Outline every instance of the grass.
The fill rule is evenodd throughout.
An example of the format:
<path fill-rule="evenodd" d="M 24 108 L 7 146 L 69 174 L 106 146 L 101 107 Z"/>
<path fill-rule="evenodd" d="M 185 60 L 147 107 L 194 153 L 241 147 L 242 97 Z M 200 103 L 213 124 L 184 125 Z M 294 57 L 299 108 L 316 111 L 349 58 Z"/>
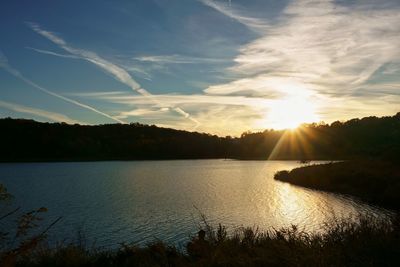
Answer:
<path fill-rule="evenodd" d="M 50 246 L 45 244 L 45 235 L 59 219 L 54 221 L 41 231 L 35 234 L 31 234 L 41 220 L 40 214 L 47 210 L 42 208 L 18 215 L 19 207 L 0 216 L 0 221 L 15 215 L 18 219 L 15 231 L 6 230 L 0 232 L 0 267 L 60 267 L 73 266 L 80 267 L 177 266 L 199 267 L 206 266 L 331 266 L 400 266 L 400 215 L 387 220 L 381 219 L 372 216 L 359 216 L 347 219 L 333 219 L 324 225 L 325 230 L 320 233 L 306 232 L 295 226 L 261 232 L 258 228 L 240 228 L 229 232 L 222 224 L 215 227 L 208 224 L 206 218 L 202 216 L 203 226 L 199 233 L 188 242 L 184 251 L 160 241 L 155 242 L 143 247 L 123 243 L 117 250 L 101 250 L 95 247 L 88 247 L 85 242 L 63 243 L 56 246 Z M 393 207 L 400 205 L 400 177 L 399 168 L 393 163 L 369 161 L 352 161 L 308 166 L 288 171 L 277 172 L 275 179 L 309 187 L 355 195 L 365 200 Z M 22 241 L 12 248 L 3 245 L 14 235 Z M 0 200 L 4 202 L 10 199 L 10 195 L 5 188 L 0 185 Z"/>
<path fill-rule="evenodd" d="M 352 161 L 340 162 L 318 165 L 313 165 L 297 168 L 290 171 L 281 171 L 275 174 L 275 179 L 293 184 L 316 189 L 346 194 L 358 197 L 363 200 L 371 203 L 398 210 L 400 209 L 400 163 L 371 160 L 363 160 L 361 161 Z"/>
<path fill-rule="evenodd" d="M 320 234 L 304 232 L 295 226 L 263 232 L 255 228 L 240 228 L 230 233 L 221 225 L 215 228 L 205 223 L 202 231 L 187 244 L 186 251 L 179 250 L 162 242 L 156 242 L 144 247 L 123 244 L 118 250 L 103 251 L 92 248 L 88 248 L 81 242 L 70 244 L 64 244 L 51 248 L 42 244 L 28 253 L 20 256 L 16 259 L 15 265 L 7 266 L 25 266 L 29 267 L 40 266 L 46 267 L 81 266 L 95 267 L 134 266 L 295 266 L 400 266 L 400 220 L 385 221 L 372 217 L 358 217 L 353 220 L 344 220 L 334 219 L 329 223 L 325 225 L 325 232 Z"/>

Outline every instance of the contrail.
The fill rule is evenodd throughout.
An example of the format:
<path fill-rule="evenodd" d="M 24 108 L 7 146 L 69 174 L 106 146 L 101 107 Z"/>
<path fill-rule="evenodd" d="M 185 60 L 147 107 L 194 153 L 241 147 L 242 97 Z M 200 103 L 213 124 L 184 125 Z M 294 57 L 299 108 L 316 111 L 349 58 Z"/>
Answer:
<path fill-rule="evenodd" d="M 20 72 L 9 65 L 6 57 L 0 52 L 0 68 L 2 68 L 19 79 L 33 87 L 49 95 L 56 97 L 65 101 L 81 107 L 92 111 L 103 116 L 104 116 L 117 122 L 125 124 L 126 122 L 123 121 L 110 115 L 96 109 L 90 106 L 64 96 L 60 95 L 41 86 L 37 84 L 29 79 L 25 78 Z"/>
<path fill-rule="evenodd" d="M 26 49 L 32 50 L 39 53 L 55 56 L 65 58 L 79 59 L 81 58 L 73 55 L 68 55 L 56 53 L 51 51 L 43 50 L 31 47 L 26 47 Z"/>
<path fill-rule="evenodd" d="M 21 105 L 13 103 L 2 101 L 0 99 L 0 107 L 8 109 L 16 112 L 29 114 L 33 115 L 52 120 L 52 121 L 61 122 L 65 122 L 71 124 L 86 124 L 88 123 L 72 119 L 67 116 L 63 114 L 52 112 L 45 110 L 40 109 Z"/>
<path fill-rule="evenodd" d="M 53 33 L 42 29 L 38 24 L 30 22 L 28 25 L 32 30 L 46 38 L 57 45 L 64 50 L 75 56 L 92 63 L 114 76 L 114 78 L 130 87 L 134 91 L 146 97 L 151 99 L 156 105 L 161 106 L 166 106 L 159 101 L 149 92 L 143 88 L 141 86 L 138 82 L 136 82 L 128 72 L 122 68 L 108 61 L 94 53 L 93 52 L 81 49 L 77 49 L 70 46 L 61 38 L 57 36 Z M 181 108 L 172 106 L 167 106 L 185 118 L 190 120 L 198 125 L 200 124 L 197 120 L 191 117 L 190 114 L 182 110 Z"/>

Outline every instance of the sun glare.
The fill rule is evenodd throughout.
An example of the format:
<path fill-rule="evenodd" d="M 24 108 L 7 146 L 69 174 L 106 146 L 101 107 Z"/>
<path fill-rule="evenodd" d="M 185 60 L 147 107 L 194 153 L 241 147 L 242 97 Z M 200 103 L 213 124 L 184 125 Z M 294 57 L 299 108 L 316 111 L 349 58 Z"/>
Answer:
<path fill-rule="evenodd" d="M 298 97 L 298 98 L 293 97 L 275 101 L 270 107 L 270 111 L 268 115 L 269 124 L 274 126 L 272 127 L 279 130 L 284 129 L 294 129 L 303 123 L 317 122 L 319 119 L 315 112 L 314 105 L 309 101 L 307 99 Z"/>

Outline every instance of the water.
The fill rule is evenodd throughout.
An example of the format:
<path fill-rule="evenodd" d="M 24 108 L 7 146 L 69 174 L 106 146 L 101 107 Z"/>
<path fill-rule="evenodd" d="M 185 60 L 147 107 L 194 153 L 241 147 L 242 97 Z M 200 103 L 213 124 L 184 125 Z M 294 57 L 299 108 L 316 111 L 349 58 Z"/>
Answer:
<path fill-rule="evenodd" d="M 377 216 L 387 216 L 388 212 L 382 209 L 376 208 L 346 196 L 307 189 L 273 180 L 274 173 L 280 170 L 288 170 L 301 165 L 294 161 L 246 161 L 224 160 L 184 160 L 178 161 L 89 162 L 69 163 L 22 163 L 0 164 L 0 180 L 15 197 L 14 204 L 22 207 L 26 210 L 44 206 L 49 208 L 46 223 L 59 216 L 64 218 L 52 229 L 49 237 L 50 241 L 75 238 L 80 230 L 87 241 L 101 247 L 115 247 L 122 242 L 135 243 L 141 245 L 159 239 L 181 247 L 198 229 L 200 222 L 199 212 L 204 213 L 211 224 L 222 223 L 232 230 L 240 226 L 257 226 L 263 229 L 277 228 L 294 224 L 311 231 L 320 231 L 322 223 L 330 219 L 333 213 L 338 217 L 346 217 L 358 213 L 371 213 Z"/>

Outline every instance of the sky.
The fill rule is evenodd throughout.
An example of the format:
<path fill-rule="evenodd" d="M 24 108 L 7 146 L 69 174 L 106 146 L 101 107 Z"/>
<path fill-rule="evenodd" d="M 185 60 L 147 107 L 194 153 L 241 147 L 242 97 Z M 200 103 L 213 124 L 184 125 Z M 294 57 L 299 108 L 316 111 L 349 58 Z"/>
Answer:
<path fill-rule="evenodd" d="M 42 121 L 87 124 L 126 123 L 136 122 L 180 129 L 236 136 L 246 131 L 292 128 L 302 123 L 343 120 L 359 117 L 393 115 L 400 111 L 400 0 L 394 0 L 230 0 L 84 0 L 38 0 L 32 1 L 2 0 L 0 4 L 0 117 L 28 118 Z"/>

